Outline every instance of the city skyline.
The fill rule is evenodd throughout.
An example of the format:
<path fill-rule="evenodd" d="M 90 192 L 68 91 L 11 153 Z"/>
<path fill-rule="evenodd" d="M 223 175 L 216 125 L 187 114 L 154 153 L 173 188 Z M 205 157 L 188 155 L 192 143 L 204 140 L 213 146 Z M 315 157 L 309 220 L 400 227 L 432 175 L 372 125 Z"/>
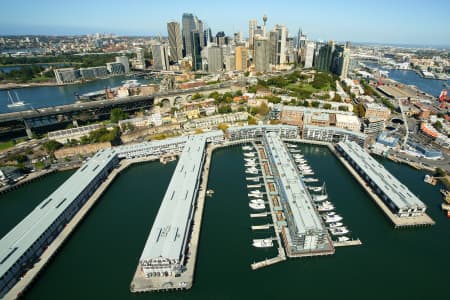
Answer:
<path fill-rule="evenodd" d="M 285 0 L 275 2 L 267 1 L 249 1 L 244 3 L 233 0 L 223 3 L 207 4 L 203 1 L 176 2 L 168 10 L 164 3 L 149 3 L 138 0 L 127 4 L 117 1 L 97 1 L 94 5 L 84 0 L 73 3 L 57 3 L 47 0 L 42 0 L 37 7 L 29 1 L 17 3 L 3 3 L 2 8 L 9 13 L 0 19 L 0 35 L 69 35 L 88 34 L 98 32 L 134 36 L 167 36 L 167 23 L 174 20 L 181 23 L 181 17 L 184 12 L 195 14 L 212 28 L 213 32 L 224 31 L 229 37 L 240 30 L 246 38 L 248 34 L 248 21 L 255 18 L 260 24 L 265 13 L 268 17 L 268 27 L 272 28 L 277 24 L 286 25 L 291 36 L 295 36 L 300 26 L 312 40 L 329 40 L 406 45 L 441 46 L 448 46 L 450 39 L 450 33 L 447 29 L 445 22 L 450 3 L 440 0 L 427 3 L 420 1 L 392 1 L 380 0 L 375 3 L 364 3 L 352 0 L 342 1 L 337 5 L 332 1 L 323 1 L 319 4 L 305 3 L 291 3 Z"/>

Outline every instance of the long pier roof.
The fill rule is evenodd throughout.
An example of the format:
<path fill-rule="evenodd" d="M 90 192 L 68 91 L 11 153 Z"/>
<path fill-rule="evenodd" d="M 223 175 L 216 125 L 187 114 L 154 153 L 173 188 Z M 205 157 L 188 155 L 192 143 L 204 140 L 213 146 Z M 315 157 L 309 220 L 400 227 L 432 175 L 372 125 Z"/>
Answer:
<path fill-rule="evenodd" d="M 160 257 L 170 259 L 179 260 L 183 253 L 183 249 L 189 229 L 189 223 L 195 207 L 196 187 L 202 171 L 202 162 L 207 138 L 203 135 L 195 135 L 187 137 L 186 143 L 159 209 L 141 256 L 140 262 Z"/>
<path fill-rule="evenodd" d="M 284 187 L 286 199 L 289 204 L 296 227 L 296 232 L 301 233 L 312 231 L 326 231 L 314 206 L 310 195 L 304 183 L 300 178 L 295 166 L 286 147 L 283 143 L 279 136 L 273 133 L 267 133 L 266 138 L 268 145 L 267 150 L 270 152 L 278 171 L 278 175 Z"/>
<path fill-rule="evenodd" d="M 39 239 L 40 237 L 64 211 L 96 177 L 102 172 L 107 165 L 117 154 L 114 149 L 105 149 L 100 151 L 80 168 L 67 180 L 45 199 L 19 223 L 0 240 L 0 277 L 2 277 L 26 251 L 32 247 L 33 243 Z M 28 196 L 33 198 L 33 195 Z"/>
<path fill-rule="evenodd" d="M 407 209 L 413 207 L 423 208 L 427 206 L 404 185 L 378 162 L 367 152 L 355 142 L 346 141 L 344 142 L 339 142 L 338 146 L 367 174 L 370 178 L 389 198 L 399 209 Z"/>

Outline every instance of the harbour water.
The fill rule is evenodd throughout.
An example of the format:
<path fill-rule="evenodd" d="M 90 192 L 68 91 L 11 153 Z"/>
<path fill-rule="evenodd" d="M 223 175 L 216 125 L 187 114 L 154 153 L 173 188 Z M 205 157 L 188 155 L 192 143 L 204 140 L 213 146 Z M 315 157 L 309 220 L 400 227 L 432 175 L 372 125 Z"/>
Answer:
<path fill-rule="evenodd" d="M 381 68 L 381 69 L 389 72 L 389 78 L 404 84 L 409 85 L 414 85 L 420 90 L 429 94 L 433 96 L 438 97 L 443 89 L 446 82 L 450 86 L 450 80 L 445 81 L 445 80 L 430 79 L 424 78 L 412 70 L 387 69 Z M 378 67 L 376 63 L 364 62 L 364 64 L 371 68 L 376 68 Z"/>
<path fill-rule="evenodd" d="M 0 90 L 0 113 L 11 112 L 21 110 L 26 110 L 34 108 L 38 108 L 61 105 L 74 103 L 76 100 L 75 93 L 82 94 L 105 89 L 105 87 L 112 88 L 122 85 L 124 80 L 133 79 L 125 76 L 116 76 L 105 79 L 101 79 L 81 84 L 77 84 L 61 86 L 48 86 L 24 88 L 15 89 L 10 91 L 11 95 L 15 98 L 15 92 L 21 100 L 28 104 L 27 107 L 11 109 L 7 107 L 9 100 L 7 90 Z M 138 82 L 143 83 L 149 83 L 149 80 L 139 79 Z"/>
<path fill-rule="evenodd" d="M 344 217 L 343 221 L 352 232 L 352 236 L 363 240 L 363 246 L 338 248 L 334 256 L 291 260 L 255 271 L 249 269 L 252 262 L 275 256 L 275 248 L 259 249 L 251 247 L 252 238 L 271 236 L 271 232 L 249 230 L 251 225 L 267 223 L 266 220 L 250 218 L 242 152 L 239 147 L 217 150 L 213 157 L 208 187 L 215 191 L 214 195 L 206 200 L 194 285 L 191 291 L 134 295 L 129 292 L 129 285 L 144 244 L 175 166 L 175 162 L 164 165 L 157 163 L 140 164 L 130 168 L 120 175 L 87 216 L 65 245 L 25 295 L 25 299 L 244 299 L 310 298 L 319 299 L 340 298 L 351 299 L 443 299 L 448 294 L 446 290 L 450 262 L 447 257 L 450 250 L 450 222 L 440 209 L 441 198 L 439 188 L 423 183 L 423 173 L 405 166 L 382 160 L 383 164 L 427 204 L 430 216 L 436 221 L 436 226 L 411 229 L 395 229 L 355 180 L 326 147 L 302 145 L 301 149 L 318 178 L 326 182 L 330 200 L 336 207 L 336 212 Z M 19 219 L 41 199 L 30 201 L 27 197 L 14 195 L 21 190 L 0 196 L 0 232 L 6 232 L 11 226 L 11 221 L 5 222 L 2 217 L 5 211 Z M 54 189 L 55 179 L 63 181 L 69 173 L 60 173 L 30 184 L 33 189 L 41 189 L 41 194 L 32 194 L 38 198 Z M 15 207 L 7 206 L 12 200 L 18 203 Z"/>

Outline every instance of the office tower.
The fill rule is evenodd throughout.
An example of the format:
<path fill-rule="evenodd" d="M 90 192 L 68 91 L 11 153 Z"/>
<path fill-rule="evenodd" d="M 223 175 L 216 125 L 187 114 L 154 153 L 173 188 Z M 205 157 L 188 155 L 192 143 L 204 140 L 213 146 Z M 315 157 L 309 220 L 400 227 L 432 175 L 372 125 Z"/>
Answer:
<path fill-rule="evenodd" d="M 168 36 L 169 40 L 170 52 L 170 56 L 172 61 L 177 62 L 181 60 L 183 56 L 182 52 L 182 48 L 183 46 L 180 25 L 178 22 L 169 22 L 167 25 Z"/>
<path fill-rule="evenodd" d="M 216 34 L 216 44 L 220 47 L 226 44 L 225 41 L 225 33 L 222 31 L 221 31 Z"/>
<path fill-rule="evenodd" d="M 229 53 L 231 54 L 224 55 L 224 59 L 225 69 L 227 72 L 230 71 L 234 71 L 235 69 L 235 53 L 233 52 Z"/>
<path fill-rule="evenodd" d="M 256 28 L 257 22 L 257 21 L 253 19 L 249 21 L 249 47 L 250 49 L 254 49 L 253 45 L 254 43 L 254 32 Z"/>
<path fill-rule="evenodd" d="M 153 62 L 153 68 L 157 70 L 169 70 L 168 45 L 164 44 L 155 44 L 150 48 L 152 48 Z"/>
<path fill-rule="evenodd" d="M 303 33 L 301 27 L 298 32 L 297 39 L 297 49 L 301 49 L 306 47 L 306 42 L 307 38 L 306 34 Z"/>
<path fill-rule="evenodd" d="M 255 38 L 254 46 L 255 58 L 254 57 L 255 64 L 255 68 L 256 72 L 270 72 L 269 57 L 269 41 L 267 38 L 260 36 L 256 37 Z"/>
<path fill-rule="evenodd" d="M 135 68 L 140 69 L 144 69 L 146 68 L 145 59 L 145 55 L 144 57 L 145 52 L 143 48 L 138 47 L 138 48 L 135 49 L 136 53 L 136 64 Z"/>
<path fill-rule="evenodd" d="M 115 58 L 116 62 L 117 63 L 121 63 L 123 65 L 125 74 L 126 73 L 129 73 L 130 71 L 129 61 L 127 56 L 119 56 Z"/>
<path fill-rule="evenodd" d="M 264 37 L 264 30 L 262 26 L 256 26 L 256 27 L 254 31 L 254 38 L 258 36 L 260 36 Z"/>
<path fill-rule="evenodd" d="M 234 33 L 234 43 L 237 44 L 241 43 L 243 39 L 242 38 L 242 32 L 238 32 Z"/>
<path fill-rule="evenodd" d="M 182 17 L 182 36 L 184 52 L 184 56 L 192 56 L 191 32 L 195 30 L 197 28 L 195 20 L 193 14 L 188 13 L 184 13 Z"/>
<path fill-rule="evenodd" d="M 235 70 L 238 71 L 246 71 L 247 69 L 248 54 L 247 49 L 243 46 L 239 46 L 235 48 Z"/>
<path fill-rule="evenodd" d="M 190 32 L 190 36 L 189 43 L 191 45 L 191 49 L 190 51 L 192 58 L 192 67 L 193 71 L 201 70 L 202 68 L 201 48 L 200 41 L 200 35 L 198 31 L 195 30 Z"/>
<path fill-rule="evenodd" d="M 276 65 L 277 63 L 277 45 L 278 35 L 277 31 L 273 30 L 272 29 L 269 33 L 269 63 L 273 65 Z"/>
<path fill-rule="evenodd" d="M 292 37 L 288 37 L 286 41 L 286 57 L 287 63 L 295 63 L 296 61 L 297 52 L 295 51 L 294 42 L 294 38 Z"/>
<path fill-rule="evenodd" d="M 285 64 L 287 63 L 286 54 L 286 44 L 287 36 L 288 32 L 286 27 L 282 25 L 277 25 L 275 26 L 275 30 L 277 33 L 277 46 L 276 51 L 277 55 L 276 64 L 279 65 Z"/>
<path fill-rule="evenodd" d="M 304 68 L 311 68 L 313 67 L 314 57 L 315 47 L 315 43 L 310 41 L 309 40 L 306 44 L 305 50 L 304 61 Z"/>
<path fill-rule="evenodd" d="M 324 44 L 320 45 L 320 49 L 316 52 L 317 54 L 315 65 L 316 68 L 320 71 L 324 71 L 328 72 L 332 70 L 331 69 L 333 61 L 333 54 L 335 46 L 333 41 L 331 41 L 327 44 Z"/>
<path fill-rule="evenodd" d="M 350 42 L 347 42 L 344 48 L 343 53 L 343 58 L 341 70 L 339 76 L 340 74 L 341 79 L 343 79 L 347 78 L 350 65 Z"/>
<path fill-rule="evenodd" d="M 217 46 L 212 46 L 207 48 L 207 52 L 208 52 L 207 56 L 208 62 L 208 72 L 212 73 L 221 72 L 223 69 L 223 59 L 222 48 L 221 48 Z"/>
<path fill-rule="evenodd" d="M 200 36 L 200 44 L 201 48 L 204 48 L 207 44 L 206 42 L 205 44 L 204 33 L 204 28 L 203 23 L 200 19 L 196 18 L 196 30 L 199 32 Z"/>

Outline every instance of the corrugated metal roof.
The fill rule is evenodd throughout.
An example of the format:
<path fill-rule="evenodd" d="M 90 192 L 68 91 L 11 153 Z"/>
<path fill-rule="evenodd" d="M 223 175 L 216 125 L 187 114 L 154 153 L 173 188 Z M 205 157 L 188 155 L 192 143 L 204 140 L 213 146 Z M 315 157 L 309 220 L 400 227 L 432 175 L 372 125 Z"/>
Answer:
<path fill-rule="evenodd" d="M 107 165 L 116 156 L 116 152 L 112 149 L 105 149 L 100 151 L 79 169 L 50 195 L 45 199 L 18 224 L 0 240 L 0 277 L 4 275 L 14 264 L 33 244 L 61 214 L 80 194 L 89 183 L 98 175 L 102 172 Z"/>
<path fill-rule="evenodd" d="M 390 199 L 397 207 L 399 209 L 405 209 L 417 207 L 420 208 L 426 208 L 425 204 L 417 197 L 404 185 L 388 171 L 368 153 L 364 149 L 354 142 L 347 141 L 338 143 L 338 145 L 345 153 L 351 157 L 351 158 L 371 179 Z"/>
<path fill-rule="evenodd" d="M 181 155 L 162 202 L 141 256 L 141 261 L 160 257 L 171 259 L 179 260 L 183 253 L 184 244 L 188 234 L 190 221 L 194 210 L 196 193 L 195 189 L 199 176 L 201 176 L 202 164 L 206 142 L 206 135 L 194 135 L 188 137 L 185 147 Z"/>
<path fill-rule="evenodd" d="M 294 222 L 296 226 L 296 232 L 300 234 L 311 231 L 320 232 L 325 232 L 326 230 L 317 212 L 314 207 L 311 197 L 304 183 L 300 178 L 295 165 L 286 147 L 281 140 L 279 136 L 273 133 L 267 133 L 265 137 L 267 142 L 267 150 L 273 159 L 277 169 L 279 177 L 283 186 L 285 199 L 288 203 L 291 209 Z"/>

